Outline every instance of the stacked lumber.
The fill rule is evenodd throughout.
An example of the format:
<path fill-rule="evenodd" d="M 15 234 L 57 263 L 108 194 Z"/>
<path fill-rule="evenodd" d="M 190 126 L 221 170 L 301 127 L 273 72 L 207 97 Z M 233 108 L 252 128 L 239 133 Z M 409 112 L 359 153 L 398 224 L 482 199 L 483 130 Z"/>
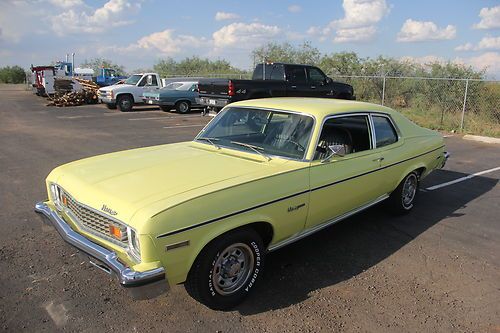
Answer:
<path fill-rule="evenodd" d="M 70 86 L 71 86 L 71 91 L 67 91 L 62 87 L 67 87 L 67 83 L 61 83 L 64 81 L 68 81 L 68 79 L 62 79 L 60 85 L 61 89 L 59 90 L 56 89 L 56 93 L 51 97 L 49 98 L 50 102 L 46 106 L 55 106 L 60 107 L 77 106 L 85 104 L 94 104 L 98 102 L 97 92 L 99 88 L 97 84 L 91 81 L 78 78 L 72 78 Z M 73 91 L 72 85 L 76 82 L 81 86 L 81 90 L 77 91 Z"/>

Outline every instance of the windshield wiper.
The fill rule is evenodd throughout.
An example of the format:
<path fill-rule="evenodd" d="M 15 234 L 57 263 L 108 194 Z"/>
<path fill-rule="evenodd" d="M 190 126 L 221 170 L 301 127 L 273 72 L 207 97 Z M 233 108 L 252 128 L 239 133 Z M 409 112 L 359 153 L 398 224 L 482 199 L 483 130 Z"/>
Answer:
<path fill-rule="evenodd" d="M 257 146 L 245 143 L 234 141 L 230 141 L 230 143 L 246 147 L 254 151 L 264 157 L 269 161 L 272 159 L 269 156 L 262 152 L 264 149 L 264 148 Z"/>
<path fill-rule="evenodd" d="M 198 140 L 203 140 L 208 142 L 218 149 L 220 149 L 220 147 L 212 141 L 217 141 L 220 139 L 216 138 L 203 137 L 199 137 L 195 139 Z"/>

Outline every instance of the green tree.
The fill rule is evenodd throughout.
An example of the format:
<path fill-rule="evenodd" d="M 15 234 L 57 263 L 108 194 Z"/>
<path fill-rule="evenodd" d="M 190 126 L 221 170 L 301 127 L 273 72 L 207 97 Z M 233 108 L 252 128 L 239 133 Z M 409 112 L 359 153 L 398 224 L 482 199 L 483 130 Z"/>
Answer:
<path fill-rule="evenodd" d="M 176 61 L 171 58 L 161 59 L 155 64 L 153 68 L 155 72 L 159 73 L 163 77 L 186 75 L 184 76 L 200 76 L 214 74 L 241 74 L 245 72 L 234 67 L 226 60 L 212 60 L 195 56 L 186 58 L 180 61 Z"/>
<path fill-rule="evenodd" d="M 102 58 L 92 58 L 94 59 L 87 60 L 87 59 L 82 63 L 80 65 L 81 68 L 90 68 L 94 70 L 94 75 L 99 75 L 101 67 L 102 68 L 110 68 L 115 70 L 118 76 L 119 75 L 125 75 L 126 73 L 124 67 L 125 66 L 119 65 L 114 63 L 110 60 Z"/>
<path fill-rule="evenodd" d="M 301 45 L 295 46 L 287 42 L 281 43 L 276 43 L 272 42 L 257 48 L 252 51 L 252 58 L 255 64 L 265 61 L 268 62 L 276 62 L 293 63 L 313 65 L 319 65 L 322 56 L 319 50 L 312 46 L 310 42 L 305 42 Z"/>
<path fill-rule="evenodd" d="M 0 82 L 2 83 L 6 83 L 15 84 L 24 83 L 26 79 L 26 75 L 24 69 L 19 66 L 8 66 L 6 67 L 0 68 Z"/>

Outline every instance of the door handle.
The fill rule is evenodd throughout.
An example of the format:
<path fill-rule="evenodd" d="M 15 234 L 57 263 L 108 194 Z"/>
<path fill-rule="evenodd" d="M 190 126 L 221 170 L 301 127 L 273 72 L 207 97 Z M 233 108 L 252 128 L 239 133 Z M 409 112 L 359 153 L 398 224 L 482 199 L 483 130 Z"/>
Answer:
<path fill-rule="evenodd" d="M 298 87 L 294 85 L 291 86 L 292 89 L 296 89 Z"/>
<path fill-rule="evenodd" d="M 372 160 L 375 162 L 380 162 L 384 160 L 384 157 L 379 157 L 379 158 Z"/>
<path fill-rule="evenodd" d="M 311 89 L 316 89 L 316 86 L 311 86 Z"/>

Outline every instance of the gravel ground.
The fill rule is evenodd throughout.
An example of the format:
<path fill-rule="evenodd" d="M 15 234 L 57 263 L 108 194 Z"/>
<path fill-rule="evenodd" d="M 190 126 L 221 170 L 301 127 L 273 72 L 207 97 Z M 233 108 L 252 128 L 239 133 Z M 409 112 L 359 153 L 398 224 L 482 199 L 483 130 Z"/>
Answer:
<path fill-rule="evenodd" d="M 46 197 L 44 179 L 54 166 L 77 159 L 103 153 L 158 144 L 190 140 L 208 120 L 196 111 L 186 116 L 142 107 L 139 112 L 123 113 L 98 105 L 59 109 L 45 106 L 45 100 L 21 89 L 1 85 L 0 91 L 0 238 L 0 329 L 7 331 L 51 332 L 60 331 L 100 332 L 105 331 L 226 332 L 500 332 L 500 277 L 499 170 L 446 187 L 420 193 L 417 205 L 411 214 L 396 218 L 389 216 L 378 206 L 269 255 L 263 279 L 244 304 L 229 312 L 212 311 L 191 299 L 182 286 L 174 286 L 168 295 L 146 301 L 133 301 L 115 281 L 82 261 L 73 249 L 64 243 L 53 228 L 40 223 L 33 210 L 34 203 Z M 445 139 L 453 157 L 445 168 L 425 179 L 424 188 L 500 166 L 500 146 L 463 140 L 457 136 Z"/>

